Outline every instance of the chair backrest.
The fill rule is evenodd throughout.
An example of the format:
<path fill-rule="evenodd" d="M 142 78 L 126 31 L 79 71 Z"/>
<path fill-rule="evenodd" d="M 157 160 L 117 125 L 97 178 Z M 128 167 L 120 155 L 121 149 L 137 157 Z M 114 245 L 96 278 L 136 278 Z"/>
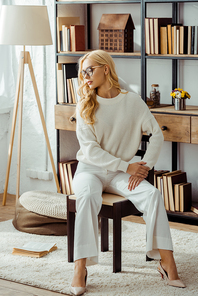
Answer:
<path fill-rule="evenodd" d="M 136 156 L 140 156 L 141 158 L 141 160 L 146 152 L 147 147 L 147 143 L 148 143 L 151 136 L 152 135 L 143 135 L 141 141 L 141 149 L 138 149 L 137 153 L 136 151 Z M 146 178 L 148 182 L 152 184 L 153 186 L 154 184 L 154 168 L 152 168 L 149 172 L 147 178 Z"/>

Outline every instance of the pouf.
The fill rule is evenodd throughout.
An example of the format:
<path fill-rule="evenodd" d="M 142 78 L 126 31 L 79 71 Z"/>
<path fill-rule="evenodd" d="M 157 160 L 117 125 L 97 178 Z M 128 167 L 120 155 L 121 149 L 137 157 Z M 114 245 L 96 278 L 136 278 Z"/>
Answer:
<path fill-rule="evenodd" d="M 13 224 L 16 229 L 20 231 L 34 234 L 47 235 L 67 235 L 67 218 L 66 199 L 66 195 L 44 191 L 30 191 L 22 194 L 18 200 L 16 204 L 15 216 L 13 220 Z"/>

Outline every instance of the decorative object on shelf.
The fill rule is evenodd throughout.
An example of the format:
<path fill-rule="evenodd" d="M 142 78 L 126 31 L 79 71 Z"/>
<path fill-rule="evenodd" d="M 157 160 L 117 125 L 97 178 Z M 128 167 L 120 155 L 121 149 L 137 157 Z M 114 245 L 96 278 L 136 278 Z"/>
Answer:
<path fill-rule="evenodd" d="M 175 111 L 176 110 L 186 110 L 186 101 L 187 97 L 189 100 L 191 96 L 190 95 L 187 91 L 184 91 L 184 90 L 180 88 L 177 88 L 173 90 L 170 94 L 174 100 Z"/>
<path fill-rule="evenodd" d="M 99 34 L 99 48 L 106 51 L 113 52 L 133 52 L 133 31 L 135 28 L 132 18 L 130 14 L 103 14 L 101 18 L 100 22 L 98 26 Z"/>
<path fill-rule="evenodd" d="M 13 146 L 15 131 L 18 108 L 19 104 L 19 125 L 18 148 L 17 171 L 17 178 L 16 199 L 19 199 L 20 176 L 21 150 L 22 128 L 23 98 L 24 74 L 25 64 L 28 64 L 35 94 L 45 137 L 50 158 L 55 179 L 58 192 L 60 193 L 60 189 L 53 158 L 42 108 L 39 95 L 32 64 L 29 51 L 25 51 L 25 45 L 32 45 L 36 46 L 41 45 L 52 45 L 52 40 L 47 10 L 47 6 L 14 5 L 3 5 L 1 10 L 0 23 L 0 44 L 7 45 L 23 45 L 23 50 L 21 53 L 19 67 L 14 107 L 10 142 L 8 154 L 8 160 L 3 200 L 3 205 L 5 205 L 6 201 L 9 177 L 11 162 Z"/>
<path fill-rule="evenodd" d="M 155 107 L 159 106 L 160 104 L 160 98 L 159 85 L 157 84 L 152 84 L 151 86 L 150 97 L 150 101 L 153 102 L 152 106 Z"/>

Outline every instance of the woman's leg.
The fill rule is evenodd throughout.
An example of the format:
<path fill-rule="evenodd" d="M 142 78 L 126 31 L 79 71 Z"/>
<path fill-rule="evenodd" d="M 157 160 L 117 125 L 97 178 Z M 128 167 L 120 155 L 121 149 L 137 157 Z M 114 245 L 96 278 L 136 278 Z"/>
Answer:
<path fill-rule="evenodd" d="M 162 265 L 169 275 L 170 272 L 170 280 L 174 279 L 178 279 L 177 271 L 173 255 L 173 249 L 172 242 L 169 225 L 166 212 L 164 206 L 164 202 L 162 198 L 161 194 L 158 189 L 157 189 L 145 180 L 140 183 L 134 190 L 130 191 L 128 189 L 128 180 L 130 176 L 125 173 L 118 173 L 112 180 L 108 187 L 105 191 L 117 194 L 123 195 L 133 203 L 139 211 L 143 213 L 143 217 L 146 223 L 146 237 L 147 235 L 146 249 L 147 255 L 151 258 L 158 259 L 162 259 Z"/>
<path fill-rule="evenodd" d="M 74 247 L 74 254 L 75 268 L 74 277 L 72 283 L 72 287 L 85 287 L 85 265 L 97 264 L 98 252 L 98 214 L 101 208 L 102 202 L 102 195 L 103 185 L 99 178 L 92 174 L 86 172 L 82 172 L 75 175 L 73 182 L 73 186 L 76 197 L 76 210 L 77 212 L 75 222 Z"/>
<path fill-rule="evenodd" d="M 175 262 L 173 255 L 173 252 L 169 250 L 163 250 L 159 249 L 160 254 L 161 258 L 161 264 L 163 268 L 168 274 L 169 281 L 170 280 L 175 280 L 179 279 Z"/>

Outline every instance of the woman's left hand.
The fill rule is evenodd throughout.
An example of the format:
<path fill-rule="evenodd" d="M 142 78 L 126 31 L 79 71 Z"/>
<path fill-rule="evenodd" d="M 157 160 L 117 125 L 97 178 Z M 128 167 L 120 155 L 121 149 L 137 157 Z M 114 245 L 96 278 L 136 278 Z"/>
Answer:
<path fill-rule="evenodd" d="M 135 189 L 144 179 L 144 178 L 137 177 L 133 176 L 130 176 L 128 186 L 128 188 L 130 191 Z"/>

